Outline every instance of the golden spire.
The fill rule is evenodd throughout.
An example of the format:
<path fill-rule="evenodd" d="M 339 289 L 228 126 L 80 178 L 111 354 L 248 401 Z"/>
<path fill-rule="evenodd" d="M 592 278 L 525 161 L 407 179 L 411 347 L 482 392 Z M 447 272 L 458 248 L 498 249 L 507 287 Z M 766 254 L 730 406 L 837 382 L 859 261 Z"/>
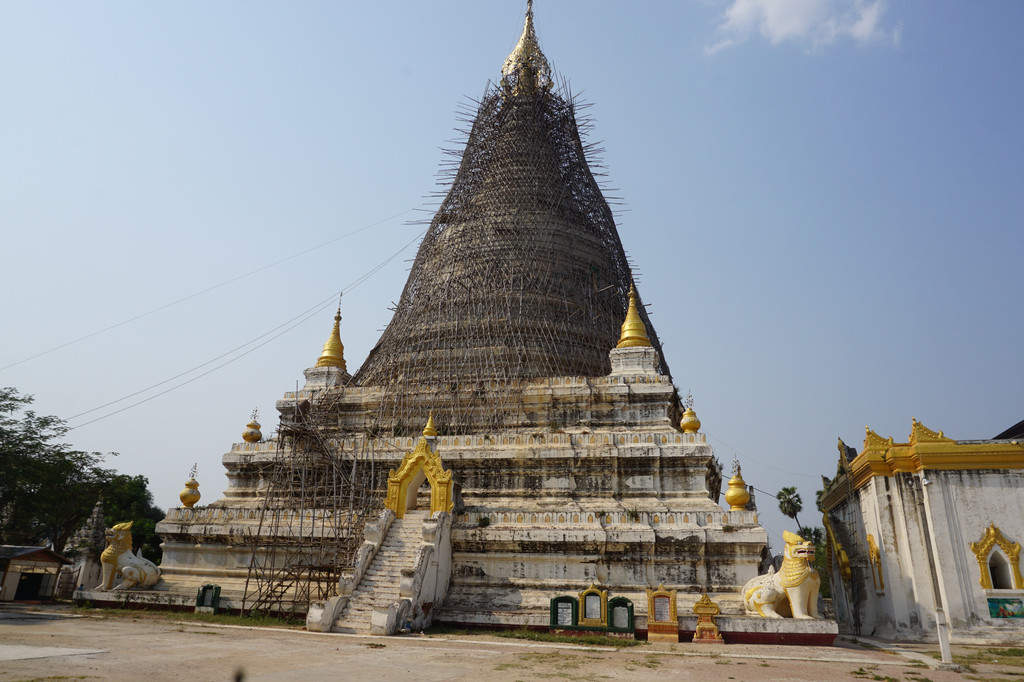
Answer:
<path fill-rule="evenodd" d="M 434 438 L 438 435 L 436 429 L 434 425 L 432 411 L 431 411 L 429 415 L 428 421 L 423 431 L 423 436 L 427 438 Z"/>
<path fill-rule="evenodd" d="M 532 0 L 528 0 L 525 22 L 522 34 L 517 44 L 505 61 L 502 71 L 502 79 L 505 85 L 516 94 L 533 92 L 539 87 L 546 90 L 552 88 L 551 68 L 540 48 L 534 28 Z"/>
<path fill-rule="evenodd" d="M 339 307 L 331 334 L 327 341 L 323 346 L 323 350 L 314 367 L 335 367 L 340 368 L 343 372 L 347 371 L 346 364 L 343 356 L 344 348 L 340 338 L 340 324 L 341 316 Z"/>
<path fill-rule="evenodd" d="M 638 347 L 648 347 L 652 345 L 647 335 L 645 326 L 638 312 L 636 289 L 631 283 L 629 294 L 629 304 L 625 320 L 621 327 L 620 339 L 615 348 Z"/>

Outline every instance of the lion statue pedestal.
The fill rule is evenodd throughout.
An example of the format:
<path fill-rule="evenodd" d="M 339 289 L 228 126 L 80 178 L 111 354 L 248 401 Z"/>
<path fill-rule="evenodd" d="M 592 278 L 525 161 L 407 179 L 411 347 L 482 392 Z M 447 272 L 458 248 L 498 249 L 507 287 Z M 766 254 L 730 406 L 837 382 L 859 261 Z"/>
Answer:
<path fill-rule="evenodd" d="M 821 578 L 810 563 L 816 553 L 812 543 L 789 531 L 784 531 L 785 549 L 781 571 L 776 573 L 772 567 L 767 574 L 758 576 L 748 581 L 743 590 L 746 612 L 768 618 L 814 619 L 819 618 L 817 602 Z"/>

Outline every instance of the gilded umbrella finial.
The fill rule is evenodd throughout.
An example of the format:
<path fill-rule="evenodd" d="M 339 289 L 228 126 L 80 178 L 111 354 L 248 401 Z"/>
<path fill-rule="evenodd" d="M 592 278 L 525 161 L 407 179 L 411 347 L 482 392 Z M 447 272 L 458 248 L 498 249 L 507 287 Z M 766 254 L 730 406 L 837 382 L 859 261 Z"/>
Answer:
<path fill-rule="evenodd" d="M 552 87 L 551 67 L 539 46 L 533 23 L 533 11 L 532 0 L 528 0 L 524 28 L 518 43 L 505 61 L 502 71 L 502 83 L 514 94 L 529 94 L 540 88 L 547 90 Z"/>
<path fill-rule="evenodd" d="M 323 346 L 323 350 L 316 363 L 315 367 L 335 367 L 340 368 L 343 372 L 346 371 L 346 363 L 343 355 L 344 351 L 344 347 L 340 338 L 340 322 L 341 318 L 340 305 L 335 317 L 333 329 L 327 341 Z"/>

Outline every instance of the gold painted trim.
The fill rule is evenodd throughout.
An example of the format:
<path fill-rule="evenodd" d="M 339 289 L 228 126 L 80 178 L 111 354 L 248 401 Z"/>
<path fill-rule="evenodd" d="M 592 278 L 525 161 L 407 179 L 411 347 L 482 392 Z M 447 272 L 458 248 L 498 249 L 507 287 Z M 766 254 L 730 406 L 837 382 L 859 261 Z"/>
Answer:
<path fill-rule="evenodd" d="M 982 442 L 959 442 L 945 436 L 942 431 L 933 431 L 914 419 L 910 436 L 907 443 L 895 443 L 891 437 L 883 438 L 867 427 L 863 449 L 853 460 L 847 463 L 843 455 L 843 446 L 841 441 L 837 476 L 821 501 L 826 509 L 831 509 L 847 497 L 848 487 L 859 490 L 873 478 L 879 476 L 892 476 L 898 473 L 919 473 L 926 470 L 946 471 L 957 470 L 1024 470 L 1024 444 L 1016 441 Z"/>
<path fill-rule="evenodd" d="M 677 590 L 666 590 L 663 584 L 659 584 L 657 590 L 647 589 L 648 611 L 648 619 L 649 623 L 657 623 L 670 624 L 678 626 L 677 607 L 676 602 Z M 655 598 L 664 597 L 669 598 L 669 621 L 660 621 L 656 620 Z"/>
<path fill-rule="evenodd" d="M 589 588 L 579 593 L 579 615 L 578 624 L 582 626 L 591 627 L 607 627 L 607 590 L 601 590 L 593 583 Z M 600 597 L 600 618 L 597 619 L 585 617 L 585 612 L 586 604 L 585 597 L 594 593 Z"/>
<path fill-rule="evenodd" d="M 450 512 L 454 509 L 452 471 L 445 470 L 439 453 L 435 450 L 431 450 L 426 437 L 421 437 L 415 449 L 405 455 L 397 471 L 392 469 L 389 473 L 385 507 L 394 512 L 397 518 L 403 518 L 406 510 L 410 485 L 421 469 L 431 488 L 431 514 L 441 511 Z"/>
<path fill-rule="evenodd" d="M 873 534 L 867 534 L 867 538 L 869 562 L 872 568 L 872 575 L 875 591 L 884 591 L 885 587 L 881 564 L 880 551 Z"/>
<path fill-rule="evenodd" d="M 831 574 L 833 561 L 837 561 L 841 580 L 848 583 L 851 579 L 852 573 L 849 558 L 847 553 L 839 541 L 832 527 L 830 519 L 827 513 L 823 513 L 823 524 L 827 537 L 827 559 L 830 576 Z"/>
<path fill-rule="evenodd" d="M 1021 574 L 1019 561 L 1021 546 L 1019 542 L 1011 543 L 994 524 L 990 524 L 978 542 L 970 544 L 970 548 L 975 555 L 979 564 L 980 576 L 980 584 L 983 589 L 993 589 L 991 574 L 989 567 L 989 558 L 995 545 L 999 546 L 1009 561 L 1014 585 L 1014 589 L 1024 589 L 1024 579 Z"/>

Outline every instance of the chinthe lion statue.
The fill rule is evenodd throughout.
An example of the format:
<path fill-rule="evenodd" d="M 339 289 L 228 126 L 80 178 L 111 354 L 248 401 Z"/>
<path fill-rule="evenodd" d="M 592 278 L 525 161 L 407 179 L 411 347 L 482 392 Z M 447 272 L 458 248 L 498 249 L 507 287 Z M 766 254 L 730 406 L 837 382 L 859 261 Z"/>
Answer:
<path fill-rule="evenodd" d="M 812 543 L 789 531 L 784 531 L 785 548 L 781 571 L 776 573 L 773 566 L 767 574 L 752 578 L 743 589 L 746 611 L 768 618 L 792 617 L 798 619 L 818 618 L 817 602 L 821 577 L 810 564 L 816 552 Z"/>
<path fill-rule="evenodd" d="M 113 590 L 130 589 L 135 587 L 148 588 L 154 586 L 160 579 L 160 570 L 154 563 L 132 552 L 132 543 L 131 528 L 134 522 L 124 522 L 115 525 L 111 528 L 106 530 L 105 535 L 108 545 L 101 554 L 102 576 L 101 584 L 97 586 L 97 590 Z M 116 587 L 112 585 L 118 572 L 122 577 L 122 581 Z"/>

